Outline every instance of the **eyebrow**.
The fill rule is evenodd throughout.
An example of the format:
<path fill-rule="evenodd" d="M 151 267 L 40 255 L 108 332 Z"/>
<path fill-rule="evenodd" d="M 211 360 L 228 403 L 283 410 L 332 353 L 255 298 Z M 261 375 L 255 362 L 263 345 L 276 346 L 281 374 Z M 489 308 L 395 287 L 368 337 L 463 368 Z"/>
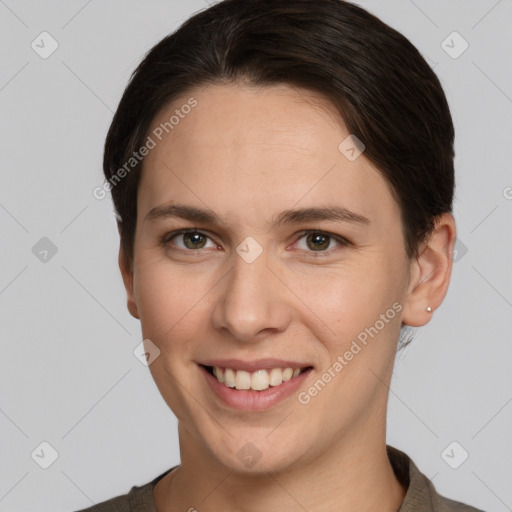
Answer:
<path fill-rule="evenodd" d="M 326 221 L 345 222 L 366 225 L 371 223 L 367 217 L 340 206 L 325 206 L 323 207 L 313 207 L 301 209 L 294 209 L 286 210 L 274 217 L 271 223 L 271 228 L 273 229 L 279 226 L 315 221 Z M 169 203 L 152 208 L 145 216 L 145 220 L 153 222 L 171 218 L 179 218 L 193 222 L 220 225 L 225 224 L 222 220 L 216 213 L 211 210 L 175 203 Z"/>

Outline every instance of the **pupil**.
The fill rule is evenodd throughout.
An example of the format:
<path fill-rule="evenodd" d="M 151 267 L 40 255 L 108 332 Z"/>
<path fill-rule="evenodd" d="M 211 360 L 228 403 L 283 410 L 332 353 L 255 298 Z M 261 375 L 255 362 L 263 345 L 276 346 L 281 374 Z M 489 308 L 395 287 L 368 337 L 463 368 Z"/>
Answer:
<path fill-rule="evenodd" d="M 204 237 L 201 234 L 197 233 L 187 233 L 189 234 L 185 234 L 185 244 L 188 248 L 192 248 L 193 249 L 198 247 Z M 201 247 L 205 244 L 203 242 L 203 244 L 199 246 Z"/>
<path fill-rule="evenodd" d="M 311 234 L 313 235 L 309 235 L 308 240 L 312 242 L 313 244 L 312 249 L 315 250 L 324 249 L 328 247 L 329 245 L 329 237 L 325 235 L 319 234 Z"/>

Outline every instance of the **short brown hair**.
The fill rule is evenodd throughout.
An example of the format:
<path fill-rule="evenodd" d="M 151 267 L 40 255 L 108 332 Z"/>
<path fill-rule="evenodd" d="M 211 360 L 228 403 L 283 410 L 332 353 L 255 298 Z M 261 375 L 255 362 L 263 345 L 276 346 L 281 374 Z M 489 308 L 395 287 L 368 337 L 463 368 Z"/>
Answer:
<path fill-rule="evenodd" d="M 448 104 L 439 79 L 419 52 L 405 37 L 362 8 L 343 0 L 225 0 L 192 16 L 175 32 L 166 37 L 150 50 L 132 75 L 115 114 L 105 142 L 104 163 L 105 179 L 110 180 L 137 149 L 143 145 L 152 121 L 161 108 L 193 88 L 212 83 L 247 83 L 257 85 L 286 84 L 319 93 L 338 110 L 348 130 L 364 143 L 366 156 L 387 180 L 400 207 L 406 248 L 409 258 L 415 257 L 421 242 L 433 231 L 436 216 L 451 211 L 454 191 L 454 130 Z M 115 208 L 120 220 L 121 242 L 127 263 L 132 266 L 137 212 L 137 192 L 143 161 L 111 190 Z"/>

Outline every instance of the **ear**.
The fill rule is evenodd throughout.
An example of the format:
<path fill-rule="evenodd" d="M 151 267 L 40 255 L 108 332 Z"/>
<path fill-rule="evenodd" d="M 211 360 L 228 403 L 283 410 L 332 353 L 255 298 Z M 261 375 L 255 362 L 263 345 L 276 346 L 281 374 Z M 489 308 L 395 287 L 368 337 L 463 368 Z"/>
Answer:
<path fill-rule="evenodd" d="M 127 295 L 127 307 L 131 315 L 139 320 L 140 318 L 133 290 L 133 269 L 131 265 L 126 260 L 125 254 L 121 243 L 120 246 L 118 259 L 118 263 L 126 291 Z M 118 230 L 121 235 L 121 225 L 118 221 Z"/>
<path fill-rule="evenodd" d="M 453 252 L 456 240 L 456 227 L 454 218 L 449 212 L 439 216 L 435 224 L 435 228 L 428 240 L 420 246 L 419 256 L 411 263 L 410 280 L 402 317 L 403 323 L 414 328 L 424 325 L 430 321 L 432 314 L 441 304 L 447 292 L 451 275 L 453 260 Z M 425 310 L 429 305 L 433 312 Z"/>

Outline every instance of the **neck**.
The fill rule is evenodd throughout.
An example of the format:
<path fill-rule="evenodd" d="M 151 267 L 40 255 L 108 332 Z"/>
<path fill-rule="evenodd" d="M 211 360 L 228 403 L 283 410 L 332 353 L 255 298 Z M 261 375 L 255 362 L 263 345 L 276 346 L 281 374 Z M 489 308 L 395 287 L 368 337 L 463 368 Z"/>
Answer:
<path fill-rule="evenodd" d="M 327 453 L 305 463 L 298 462 L 284 472 L 257 474 L 237 473 L 208 458 L 186 429 L 180 427 L 181 465 L 160 481 L 155 488 L 155 499 L 158 512 L 167 512 L 173 510 L 196 510 L 202 512 L 225 510 L 238 510 L 242 512 L 264 512 L 277 509 L 283 512 L 292 512 L 300 509 L 324 512 L 335 510 L 350 510 L 354 512 L 397 512 L 406 494 L 406 489 L 398 482 L 386 453 L 385 430 L 375 439 L 359 434 L 357 440 L 340 439 L 334 441 Z"/>

